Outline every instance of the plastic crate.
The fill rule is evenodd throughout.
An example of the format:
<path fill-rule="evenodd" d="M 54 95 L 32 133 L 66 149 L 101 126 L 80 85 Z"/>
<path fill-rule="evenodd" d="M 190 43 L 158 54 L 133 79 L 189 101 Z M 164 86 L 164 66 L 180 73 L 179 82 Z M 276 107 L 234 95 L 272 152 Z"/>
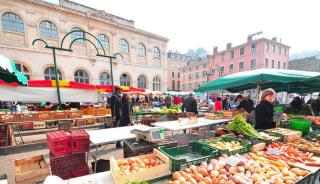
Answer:
<path fill-rule="evenodd" d="M 33 128 L 33 122 L 20 122 L 22 123 L 18 123 L 20 124 L 18 125 L 20 130 L 32 130 Z"/>
<path fill-rule="evenodd" d="M 219 152 L 219 156 L 223 154 L 225 154 L 229 156 L 231 155 L 240 154 L 246 153 L 250 151 L 251 147 L 251 143 L 246 141 L 240 141 L 233 137 L 226 136 L 221 138 L 217 140 L 203 140 L 199 141 L 211 147 L 210 143 L 216 143 L 217 141 L 224 142 L 238 141 L 242 147 L 242 148 L 234 150 L 230 151 L 232 150 L 226 149 L 222 149 L 216 148 Z M 215 148 L 214 146 L 213 148 Z"/>
<path fill-rule="evenodd" d="M 83 167 L 82 168 L 76 169 L 72 171 L 72 176 L 73 178 L 76 177 L 84 176 L 89 174 L 89 168 L 87 165 Z"/>
<path fill-rule="evenodd" d="M 88 133 L 84 130 L 71 130 L 71 135 L 72 139 L 71 140 L 72 149 L 72 153 L 78 153 L 89 152 L 90 141 Z"/>
<path fill-rule="evenodd" d="M 60 176 L 60 174 L 66 173 L 70 173 L 70 177 L 72 172 L 73 171 L 77 169 L 82 168 L 85 166 L 87 166 L 86 159 L 86 154 L 84 153 L 77 153 L 75 154 L 71 154 L 58 157 L 55 157 L 50 154 L 50 163 L 52 174 L 55 175 Z"/>
<path fill-rule="evenodd" d="M 46 134 L 48 147 L 50 151 L 53 156 L 61 156 L 66 155 L 72 153 L 71 140 L 72 137 L 71 134 L 63 131 L 56 131 L 54 132 L 50 132 Z"/>
<path fill-rule="evenodd" d="M 46 123 L 44 122 L 33 122 L 33 129 L 45 129 L 46 127 Z"/>
<path fill-rule="evenodd" d="M 218 150 L 207 145 L 199 142 L 190 142 L 188 145 L 184 146 L 180 146 L 168 148 L 164 146 L 161 146 L 157 148 L 163 153 L 170 158 L 170 170 L 171 172 L 178 171 L 188 168 L 192 165 L 199 165 L 202 161 L 206 161 L 208 162 L 212 159 L 217 158 L 218 154 Z"/>
<path fill-rule="evenodd" d="M 290 129 L 295 130 L 302 131 L 303 135 L 301 136 L 304 136 L 308 134 L 309 133 L 312 122 L 307 120 L 293 119 L 290 122 Z"/>
<path fill-rule="evenodd" d="M 68 121 L 60 121 L 58 124 L 58 130 L 69 131 L 71 130 L 71 123 Z"/>
<path fill-rule="evenodd" d="M 84 119 L 76 119 L 74 122 L 75 126 L 85 126 L 86 124 L 86 120 Z"/>
<path fill-rule="evenodd" d="M 316 175 L 314 173 L 310 173 L 310 174 L 306 176 L 300 180 L 295 183 L 296 184 L 311 184 L 315 183 Z M 318 183 L 317 181 L 316 183 Z"/>
<path fill-rule="evenodd" d="M 137 141 L 134 139 L 130 140 L 127 140 L 123 142 L 123 148 L 124 158 L 132 157 L 152 153 L 153 149 L 160 146 L 170 147 L 174 147 L 177 146 L 177 141 L 171 140 L 165 140 L 160 142 L 154 143 L 143 140 Z"/>
<path fill-rule="evenodd" d="M 267 145 L 272 143 L 273 142 L 282 142 L 284 141 L 284 137 L 283 134 L 273 132 L 269 132 L 262 130 L 258 130 L 258 132 L 263 132 L 270 135 L 271 136 L 276 137 L 278 138 L 274 140 L 268 139 L 270 140 L 263 139 L 259 139 L 262 141 L 266 143 Z"/>

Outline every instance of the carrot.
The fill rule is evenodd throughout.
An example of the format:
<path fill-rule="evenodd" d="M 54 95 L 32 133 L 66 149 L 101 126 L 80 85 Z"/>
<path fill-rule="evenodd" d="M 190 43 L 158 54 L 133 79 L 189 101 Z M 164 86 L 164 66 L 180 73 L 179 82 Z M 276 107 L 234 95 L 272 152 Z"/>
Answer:
<path fill-rule="evenodd" d="M 320 167 L 320 162 L 306 162 L 305 165 L 310 166 Z"/>

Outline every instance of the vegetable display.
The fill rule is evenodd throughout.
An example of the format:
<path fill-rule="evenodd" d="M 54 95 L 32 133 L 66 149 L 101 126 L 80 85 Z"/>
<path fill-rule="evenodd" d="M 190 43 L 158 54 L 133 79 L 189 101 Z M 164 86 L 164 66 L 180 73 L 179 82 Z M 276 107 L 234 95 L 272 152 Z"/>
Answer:
<path fill-rule="evenodd" d="M 172 179 L 165 184 L 181 184 L 179 183 L 188 184 L 271 184 L 269 183 L 278 184 L 284 183 L 287 184 L 292 184 L 300 180 L 305 176 L 311 173 L 308 171 L 297 168 L 293 168 L 289 166 L 282 161 L 273 161 L 266 158 L 261 155 L 252 153 L 241 156 L 237 154 L 234 156 L 227 157 L 226 155 L 223 155 L 217 159 L 213 159 L 209 164 L 203 161 L 199 167 L 193 165 L 189 168 L 182 171 L 177 171 L 173 173 Z"/>
<path fill-rule="evenodd" d="M 155 158 L 147 158 L 143 159 L 135 158 L 130 158 L 126 159 L 117 161 L 117 164 L 119 168 L 120 168 L 123 173 L 128 173 L 126 174 L 133 173 L 134 173 L 138 171 L 142 171 L 146 168 L 155 167 L 161 164 L 160 161 Z"/>
<path fill-rule="evenodd" d="M 261 134 L 258 132 L 248 123 L 246 121 L 241 115 L 236 115 L 233 120 L 233 121 L 228 124 L 227 127 L 228 131 L 235 132 L 240 134 L 249 136 L 258 138 L 262 138 Z"/>
<path fill-rule="evenodd" d="M 293 164 L 298 162 L 303 164 L 307 162 L 312 162 L 316 161 L 312 158 L 313 154 L 314 153 L 304 153 L 296 149 L 292 146 L 287 144 L 281 143 L 272 143 L 266 147 L 266 151 L 263 152 L 265 157 L 269 158 L 269 159 L 277 161 L 282 160 Z"/>
<path fill-rule="evenodd" d="M 231 151 L 243 148 L 240 142 L 237 141 L 225 142 L 218 141 L 214 143 L 207 143 L 211 146 L 219 149 L 227 149 Z"/>
<path fill-rule="evenodd" d="M 315 142 L 311 142 L 307 140 L 300 137 L 289 137 L 287 141 L 290 146 L 297 148 L 300 150 L 307 152 L 310 152 L 320 154 L 320 141 Z"/>

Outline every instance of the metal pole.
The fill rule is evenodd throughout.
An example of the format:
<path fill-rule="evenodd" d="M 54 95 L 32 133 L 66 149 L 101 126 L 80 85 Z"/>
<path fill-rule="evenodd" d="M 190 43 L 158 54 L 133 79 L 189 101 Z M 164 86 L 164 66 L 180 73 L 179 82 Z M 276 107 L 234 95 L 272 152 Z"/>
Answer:
<path fill-rule="evenodd" d="M 58 110 L 62 110 L 61 101 L 60 91 L 59 82 L 59 78 L 57 68 L 56 57 L 55 48 L 52 48 L 53 52 L 54 68 L 56 81 L 55 79 L 56 83 L 56 84 L 58 99 L 59 104 L 58 106 Z"/>
<path fill-rule="evenodd" d="M 112 93 L 114 93 L 114 86 L 113 73 L 112 59 L 112 57 L 108 57 L 110 58 L 110 67 L 111 77 L 111 81 Z"/>
<path fill-rule="evenodd" d="M 207 102 L 208 104 L 209 96 L 209 92 L 207 90 Z M 206 73 L 207 77 L 207 84 L 209 81 L 209 75 L 210 74 Z"/>

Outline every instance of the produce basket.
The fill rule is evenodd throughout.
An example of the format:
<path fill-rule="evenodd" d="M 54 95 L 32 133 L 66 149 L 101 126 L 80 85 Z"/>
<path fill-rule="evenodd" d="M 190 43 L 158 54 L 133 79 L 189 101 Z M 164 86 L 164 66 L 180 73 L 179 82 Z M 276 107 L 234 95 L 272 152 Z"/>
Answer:
<path fill-rule="evenodd" d="M 237 154 L 241 154 L 249 152 L 251 148 L 251 144 L 249 142 L 245 141 L 240 141 L 234 137 L 224 136 L 217 140 L 201 140 L 201 142 L 205 144 L 218 150 L 219 152 L 219 156 L 221 156 L 223 154 L 229 155 L 228 156 Z M 237 149 L 233 150 L 225 149 L 220 149 L 213 146 L 210 144 L 214 144 L 218 142 L 218 141 L 223 142 L 227 142 L 238 141 L 242 147 L 242 148 Z"/>
<path fill-rule="evenodd" d="M 207 145 L 203 143 L 197 142 L 190 142 L 188 145 L 184 146 L 180 146 L 168 148 L 164 146 L 160 146 L 158 149 L 163 153 L 170 158 L 170 171 L 172 172 L 185 169 L 191 166 L 192 165 L 197 165 L 201 163 L 203 161 L 209 161 L 212 159 L 217 158 L 218 154 L 218 150 Z"/>
<path fill-rule="evenodd" d="M 145 155 L 130 158 L 121 160 L 115 160 L 113 156 L 111 156 L 110 161 L 110 171 L 115 183 L 118 184 L 123 184 L 133 182 L 138 182 L 145 181 L 164 176 L 166 176 L 170 174 L 169 167 L 169 158 L 162 153 L 156 149 L 155 150 L 154 148 L 153 153 Z M 118 164 L 119 163 L 125 160 L 130 161 L 130 159 L 133 160 L 137 159 L 137 158 L 141 160 L 148 159 L 152 159 L 157 162 L 158 160 L 161 164 L 151 167 L 147 167 L 142 170 L 127 173 L 120 168 Z"/>

